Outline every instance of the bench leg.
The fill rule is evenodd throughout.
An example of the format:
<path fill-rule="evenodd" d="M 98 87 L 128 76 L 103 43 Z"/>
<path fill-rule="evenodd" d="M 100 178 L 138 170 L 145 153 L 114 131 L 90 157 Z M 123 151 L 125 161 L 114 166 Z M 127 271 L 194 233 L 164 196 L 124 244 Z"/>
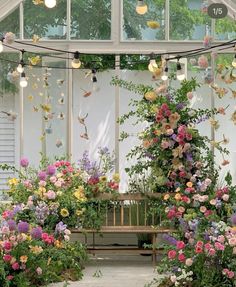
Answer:
<path fill-rule="evenodd" d="M 152 242 L 153 248 L 152 259 L 153 265 L 155 268 L 156 264 L 156 243 L 157 235 L 155 232 L 152 236 Z"/>

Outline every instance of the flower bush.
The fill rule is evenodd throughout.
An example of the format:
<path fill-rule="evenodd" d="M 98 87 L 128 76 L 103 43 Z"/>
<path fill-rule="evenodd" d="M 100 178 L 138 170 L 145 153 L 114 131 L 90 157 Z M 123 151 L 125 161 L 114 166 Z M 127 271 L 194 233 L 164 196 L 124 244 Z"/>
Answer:
<path fill-rule="evenodd" d="M 114 78 L 113 83 L 142 95 L 142 100 L 133 100 L 131 104 L 133 108 L 131 112 L 121 117 L 120 123 L 135 115 L 138 122 L 147 122 L 146 126 L 139 136 L 141 144 L 133 148 L 128 157 L 135 157 L 138 162 L 128 170 L 131 177 L 135 175 L 137 180 L 137 174 L 144 181 L 151 192 L 160 192 L 160 200 L 156 207 L 158 213 L 162 213 L 165 219 L 163 223 L 173 225 L 177 232 L 164 236 L 167 243 L 165 247 L 166 253 L 161 263 L 158 264 L 158 271 L 166 276 L 161 279 L 155 280 L 156 286 L 163 287 L 171 286 L 204 287 L 222 286 L 227 287 L 236 286 L 236 228 L 236 216 L 234 212 L 236 197 L 236 187 L 232 185 L 232 180 L 230 174 L 226 175 L 224 183 L 219 186 L 218 181 L 218 170 L 215 166 L 212 148 L 216 148 L 223 154 L 229 153 L 222 145 L 227 144 L 228 140 L 224 137 L 222 141 L 218 142 L 211 141 L 206 137 L 201 136 L 195 125 L 205 120 L 209 120 L 213 128 L 217 129 L 218 121 L 213 117 L 218 114 L 221 116 L 225 114 L 225 108 L 208 110 L 194 109 L 191 104 L 194 97 L 194 92 L 198 85 L 194 79 L 182 82 L 180 88 L 176 90 L 159 87 L 155 90 L 152 86 L 136 85 Z M 229 162 L 223 157 L 222 167 Z M 126 139 L 129 134 L 123 133 L 121 138 Z"/>
<path fill-rule="evenodd" d="M 85 248 L 79 243 L 68 243 L 70 232 L 62 222 L 56 225 L 56 230 L 52 233 L 45 232 L 40 226 L 34 226 L 25 221 L 15 221 L 18 210 L 13 212 L 4 212 L 0 232 L 0 286 L 5 287 L 16 286 L 14 287 L 41 286 L 56 281 L 61 281 L 69 279 L 76 280 L 82 278 L 82 272 L 81 272 L 83 261 L 86 257 Z"/>
<path fill-rule="evenodd" d="M 25 158 L 21 159 L 21 165 L 22 169 L 18 178 L 13 178 L 9 180 L 9 188 L 8 193 L 12 200 L 13 204 L 11 208 L 20 210 L 17 214 L 17 220 L 26 220 L 44 227 L 48 230 L 53 230 L 58 222 L 63 221 L 69 228 L 82 227 L 88 227 L 99 228 L 102 222 L 103 216 L 102 207 L 106 202 L 100 203 L 96 196 L 101 193 L 115 193 L 119 186 L 119 175 L 114 173 L 112 179 L 108 179 L 107 175 L 113 166 L 113 160 L 107 149 L 99 149 L 100 160 L 98 163 L 94 162 L 90 162 L 87 151 L 79 162 L 80 166 L 78 167 L 65 160 L 59 160 L 49 164 L 47 161 L 43 162 L 40 170 L 34 170 L 29 167 L 29 161 Z M 100 204 L 100 213 L 97 211 Z"/>

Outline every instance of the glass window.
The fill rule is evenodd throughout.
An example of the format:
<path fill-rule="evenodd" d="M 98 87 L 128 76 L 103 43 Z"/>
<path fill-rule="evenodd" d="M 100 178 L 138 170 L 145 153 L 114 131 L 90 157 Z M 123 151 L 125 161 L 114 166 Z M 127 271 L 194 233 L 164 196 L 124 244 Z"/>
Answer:
<path fill-rule="evenodd" d="M 137 0 L 123 0 L 123 40 L 165 40 L 165 0 L 151 0 L 147 2 L 148 7 L 147 8 L 147 12 L 144 14 L 139 14 L 136 12 Z"/>
<path fill-rule="evenodd" d="M 71 39 L 92 40 L 107 40 L 111 39 L 111 0 L 71 0 Z"/>
<path fill-rule="evenodd" d="M 170 0 L 170 10 L 169 14 L 170 18 L 170 40 L 202 40 L 206 34 L 210 34 L 211 20 L 203 6 L 204 2 L 200 0 Z"/>
<path fill-rule="evenodd" d="M 6 17 L 0 22 L 0 32 L 1 34 L 5 34 L 7 32 L 12 32 L 17 36 L 15 37 L 19 38 L 20 31 L 19 26 L 20 28 L 19 21 L 19 8 L 18 8 Z"/>
<path fill-rule="evenodd" d="M 227 17 L 225 18 L 216 20 L 215 29 L 215 38 L 219 40 L 228 40 L 235 39 L 236 35 L 236 23 L 235 19 L 229 18 L 231 17 Z"/>
<path fill-rule="evenodd" d="M 60 6 L 59 4 L 54 8 L 50 9 L 42 5 L 34 5 L 31 0 L 25 0 L 24 3 L 24 38 L 28 39 L 33 37 L 34 34 L 38 35 L 40 38 L 49 39 L 66 39 L 66 15 L 67 1 L 63 0 L 60 1 Z"/>

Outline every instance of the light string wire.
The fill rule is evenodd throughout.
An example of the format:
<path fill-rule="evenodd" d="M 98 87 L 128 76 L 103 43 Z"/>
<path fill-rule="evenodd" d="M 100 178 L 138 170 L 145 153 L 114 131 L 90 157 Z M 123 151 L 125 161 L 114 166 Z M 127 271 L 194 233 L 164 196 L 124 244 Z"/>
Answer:
<path fill-rule="evenodd" d="M 200 55 L 210 51 L 216 48 L 223 47 L 223 48 L 218 50 L 223 50 L 234 47 L 236 44 L 236 39 L 234 39 L 220 44 L 214 45 L 210 47 L 193 49 L 189 50 L 181 51 L 174 51 L 159 53 L 151 53 L 156 57 L 165 55 L 176 54 L 176 56 L 166 58 L 165 60 L 168 61 L 183 58 L 187 58 L 187 57 Z M 56 55 L 42 53 L 38 52 L 30 51 L 12 46 L 3 43 L 3 45 L 11 49 L 15 50 L 19 52 L 30 53 L 37 55 L 48 57 L 57 58 L 65 60 L 69 60 L 68 57 L 64 57 Z M 31 46 L 38 47 L 56 52 L 59 52 L 65 54 L 75 54 L 75 52 L 52 48 L 34 44 L 30 43 L 24 43 L 20 41 L 14 41 L 23 45 L 27 45 Z M 29 66 L 35 68 L 47 68 L 49 65 L 33 65 L 29 63 L 25 62 L 25 66 Z M 130 60 L 128 64 L 143 63 L 143 64 L 148 63 L 149 59 L 145 60 L 138 60 L 134 61 Z M 0 57 L 0 61 L 3 61 L 16 64 L 18 64 L 21 62 L 7 59 Z M 50 68 L 55 69 L 77 69 L 72 67 L 64 67 L 50 66 Z M 115 63 L 115 68 L 120 65 L 116 65 L 117 61 L 115 60 L 110 60 L 108 59 L 105 61 Z M 91 60 L 90 62 L 94 64 L 101 63 L 101 60 Z M 94 54 L 80 53 L 80 55 L 97 55 L 99 54 Z M 150 54 L 140 54 L 140 56 L 150 56 Z M 125 55 L 135 55 L 133 54 L 122 54 Z M 71 60 L 74 58 L 69 58 Z M 96 68 L 98 70 L 100 69 Z"/>

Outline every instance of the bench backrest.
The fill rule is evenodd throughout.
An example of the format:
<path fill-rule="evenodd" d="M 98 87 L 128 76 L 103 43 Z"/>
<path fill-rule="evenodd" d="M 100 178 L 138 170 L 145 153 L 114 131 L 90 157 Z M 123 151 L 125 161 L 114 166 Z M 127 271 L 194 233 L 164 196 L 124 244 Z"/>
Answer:
<path fill-rule="evenodd" d="M 104 221 L 103 226 L 142 226 L 161 225 L 162 221 L 162 216 L 159 210 L 155 206 L 155 200 L 150 200 L 149 197 L 153 199 L 160 197 L 160 194 L 150 194 L 149 196 L 138 193 L 134 193 L 132 194 L 120 194 L 115 196 L 110 194 L 102 194 L 98 196 L 99 200 L 107 202 Z"/>

